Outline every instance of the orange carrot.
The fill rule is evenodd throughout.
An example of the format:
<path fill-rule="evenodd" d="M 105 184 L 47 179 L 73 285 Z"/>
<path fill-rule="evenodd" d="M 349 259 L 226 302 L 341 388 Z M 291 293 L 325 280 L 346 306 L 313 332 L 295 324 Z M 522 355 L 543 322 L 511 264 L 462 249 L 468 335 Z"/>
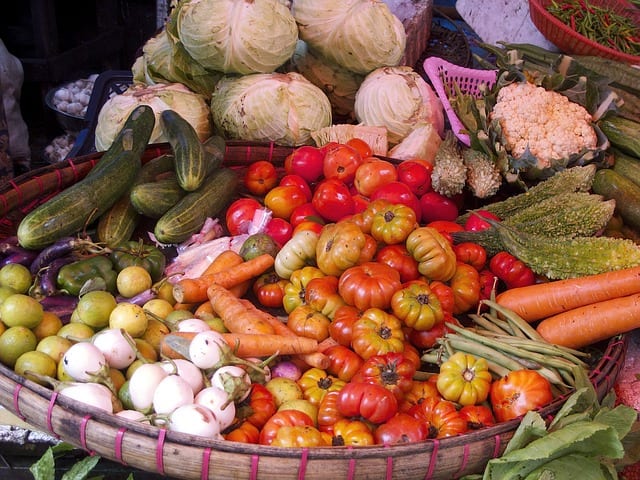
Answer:
<path fill-rule="evenodd" d="M 179 310 L 194 311 L 196 307 L 197 308 L 198 304 L 190 303 L 184 303 L 178 302 L 174 304 L 173 309 L 175 310 Z"/>
<path fill-rule="evenodd" d="M 261 310 L 248 300 L 243 299 L 241 300 L 247 309 L 254 312 L 272 326 L 274 332 L 278 335 L 294 337 L 298 337 L 298 335 L 294 332 L 284 323 L 274 316 L 267 312 Z M 300 359 L 309 366 L 324 369 L 328 368 L 330 361 L 328 357 L 320 352 L 315 352 L 298 355 Z"/>
<path fill-rule="evenodd" d="M 599 274 L 520 287 L 507 290 L 496 297 L 497 303 L 513 311 L 527 321 L 532 322 L 541 319 L 586 305 L 636 293 L 640 293 L 640 266 Z"/>
<path fill-rule="evenodd" d="M 225 250 L 216 257 L 214 259 L 204 271 L 201 276 L 218 273 L 243 263 L 244 261 L 241 255 L 233 250 Z M 237 297 L 242 297 L 247 291 L 251 284 L 252 281 L 248 280 L 240 284 L 229 288 Z"/>
<path fill-rule="evenodd" d="M 278 335 L 223 333 L 222 336 L 229 346 L 234 350 L 236 355 L 243 358 L 254 357 L 267 357 L 275 354 L 290 355 L 301 355 L 307 353 L 314 353 L 317 349 L 317 341 L 313 339 L 302 337 L 289 337 Z M 161 341 L 161 353 L 169 358 L 181 358 L 180 354 L 172 349 L 165 341 Z M 184 338 L 191 339 L 198 333 L 195 332 L 172 332 L 171 335 L 176 335 Z"/>
<path fill-rule="evenodd" d="M 222 320 L 226 328 L 233 333 L 258 334 L 275 334 L 274 330 L 271 325 L 264 320 L 261 316 L 246 308 L 242 301 L 238 298 L 226 288 L 214 283 L 208 287 L 207 293 L 213 310 Z"/>
<path fill-rule="evenodd" d="M 318 351 L 323 353 L 324 352 L 331 347 L 339 344 L 336 340 L 331 337 L 329 337 L 319 342 L 318 347 Z"/>
<path fill-rule="evenodd" d="M 273 266 L 274 262 L 274 257 L 268 254 L 262 254 L 238 265 L 232 266 L 222 271 L 205 275 L 195 278 L 184 278 L 180 280 L 174 285 L 173 294 L 176 301 L 183 303 L 197 303 L 207 300 L 207 290 L 211 284 L 217 284 L 227 289 L 233 287 L 251 279 L 263 273 Z"/>
<path fill-rule="evenodd" d="M 210 316 L 214 316 L 216 315 L 214 311 L 213 312 L 213 307 L 209 301 L 204 301 L 206 302 L 202 302 L 195 310 L 194 313 L 194 317 L 199 318 Z"/>
<path fill-rule="evenodd" d="M 581 348 L 640 327 L 640 293 L 594 303 L 563 312 L 540 321 L 536 329 L 545 340 L 552 343 L 572 348 Z"/>

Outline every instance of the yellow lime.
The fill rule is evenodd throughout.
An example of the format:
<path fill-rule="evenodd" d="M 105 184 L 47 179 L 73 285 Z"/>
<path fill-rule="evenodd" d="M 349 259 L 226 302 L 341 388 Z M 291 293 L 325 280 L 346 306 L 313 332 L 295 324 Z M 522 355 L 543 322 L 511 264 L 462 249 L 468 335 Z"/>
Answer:
<path fill-rule="evenodd" d="M 23 326 L 31 329 L 37 327 L 42 320 L 44 311 L 42 306 L 39 301 L 34 298 L 24 294 L 16 293 L 4 299 L 4 301 L 0 306 L 0 318 L 7 327 L 19 326 Z"/>
<path fill-rule="evenodd" d="M 26 294 L 33 282 L 33 278 L 29 268 L 21 264 L 15 263 L 11 263 L 0 268 L 0 285 L 6 287 L 12 288 L 16 292 Z"/>
<path fill-rule="evenodd" d="M 45 353 L 36 350 L 23 353 L 16 361 L 14 369 L 16 373 L 42 385 L 48 385 L 48 381 L 40 379 L 28 373 L 33 373 L 53 378 L 56 378 L 57 366 L 55 360 Z"/>
<path fill-rule="evenodd" d="M 15 326 L 7 329 L 0 337 L 0 362 L 13 369 L 18 358 L 24 353 L 35 350 L 37 343 L 36 335 L 28 328 L 23 326 Z"/>

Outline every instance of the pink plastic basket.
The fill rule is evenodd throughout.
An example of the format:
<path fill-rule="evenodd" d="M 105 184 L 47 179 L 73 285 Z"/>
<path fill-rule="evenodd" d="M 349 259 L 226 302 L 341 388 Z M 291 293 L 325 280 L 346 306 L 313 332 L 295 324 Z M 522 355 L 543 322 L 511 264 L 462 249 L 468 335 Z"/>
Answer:
<path fill-rule="evenodd" d="M 453 132 L 460 141 L 466 145 L 470 145 L 469 136 L 464 132 L 465 128 L 457 116 L 450 103 L 447 91 L 452 92 L 456 91 L 453 85 L 457 85 L 461 93 L 470 94 L 476 97 L 480 97 L 483 86 L 492 87 L 496 80 L 497 70 L 486 70 L 472 69 L 456 65 L 438 57 L 429 57 L 424 61 L 423 68 L 441 102 L 446 113 Z"/>

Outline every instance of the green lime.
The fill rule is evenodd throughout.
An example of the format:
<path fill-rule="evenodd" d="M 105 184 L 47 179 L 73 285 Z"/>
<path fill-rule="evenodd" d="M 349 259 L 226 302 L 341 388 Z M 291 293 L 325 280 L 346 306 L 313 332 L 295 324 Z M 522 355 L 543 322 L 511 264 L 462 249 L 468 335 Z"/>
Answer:
<path fill-rule="evenodd" d="M 35 328 L 41 323 L 44 315 L 44 311 L 42 306 L 39 301 L 34 298 L 24 294 L 16 293 L 4 299 L 4 301 L 0 306 L 0 318 L 6 326 L 10 327 L 17 326 L 24 326 L 30 329 Z"/>
<path fill-rule="evenodd" d="M 52 335 L 43 338 L 39 341 L 35 349 L 48 355 L 58 363 L 62 358 L 65 352 L 70 348 L 73 343 L 72 341 L 59 335 Z"/>
<path fill-rule="evenodd" d="M 83 323 L 69 323 L 60 328 L 57 334 L 62 337 L 74 341 L 85 340 L 91 338 L 95 334 L 95 330 L 91 327 Z"/>
<path fill-rule="evenodd" d="M 5 299 L 14 294 L 19 293 L 12 288 L 7 286 L 4 286 L 0 285 L 0 304 L 4 302 Z"/>
<path fill-rule="evenodd" d="M 98 329 L 106 327 L 109 323 L 109 317 L 111 313 L 117 306 L 117 302 L 113 294 L 107 291 L 96 290 L 87 293 L 80 298 L 76 309 L 81 322 Z"/>
<path fill-rule="evenodd" d="M 22 326 L 15 326 L 7 329 L 0 337 L 0 362 L 13 369 L 18 358 L 24 353 L 35 350 L 37 343 L 37 339 L 35 335 L 29 328 Z"/>
<path fill-rule="evenodd" d="M 45 353 L 35 350 L 24 353 L 17 358 L 14 368 L 15 372 L 35 382 L 46 386 L 49 383 L 29 374 L 29 372 L 53 378 L 55 378 L 57 373 L 57 365 L 54 359 Z"/>
<path fill-rule="evenodd" d="M 33 282 L 33 278 L 29 268 L 21 264 L 14 263 L 8 264 L 0 268 L 0 286 L 10 287 L 18 293 L 27 293 Z"/>

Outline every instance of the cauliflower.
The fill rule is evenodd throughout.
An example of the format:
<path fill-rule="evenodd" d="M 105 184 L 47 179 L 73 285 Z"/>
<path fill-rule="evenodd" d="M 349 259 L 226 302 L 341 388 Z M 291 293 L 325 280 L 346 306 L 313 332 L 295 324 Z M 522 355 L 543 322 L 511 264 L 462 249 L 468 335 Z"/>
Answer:
<path fill-rule="evenodd" d="M 444 140 L 440 145 L 435 155 L 433 168 L 431 176 L 433 190 L 448 197 L 454 196 L 462 192 L 465 186 L 467 177 L 467 167 L 465 166 L 463 158 L 458 147 L 457 140 L 452 131 L 448 130 Z"/>
<path fill-rule="evenodd" d="M 514 157 L 521 157 L 527 150 L 538 159 L 538 168 L 545 168 L 553 166 L 554 160 L 565 159 L 586 149 L 594 149 L 597 145 L 597 136 L 592 124 L 592 118 L 588 111 L 580 105 L 572 102 L 565 96 L 527 82 L 516 82 L 500 88 L 495 105 L 489 117 L 490 121 L 498 121 L 502 131 L 505 149 Z"/>

